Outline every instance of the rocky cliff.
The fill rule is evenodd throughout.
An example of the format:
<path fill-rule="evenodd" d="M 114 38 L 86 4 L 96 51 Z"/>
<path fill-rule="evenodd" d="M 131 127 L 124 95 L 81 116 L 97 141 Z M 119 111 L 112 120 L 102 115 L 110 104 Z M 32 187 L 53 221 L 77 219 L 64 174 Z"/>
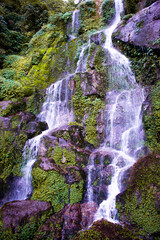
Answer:
<path fill-rule="evenodd" d="M 114 45 L 129 58 L 137 82 L 144 87 L 147 97 L 141 111 L 146 138 L 143 156 L 139 155 L 139 159 L 135 165 L 125 173 L 123 180 L 123 192 L 117 196 L 118 217 L 122 225 L 114 224 L 103 220 L 95 222 L 90 229 L 86 230 L 93 222 L 98 206 L 106 197 L 106 193 L 113 174 L 113 169 L 110 164 L 112 160 L 112 153 L 106 153 L 102 152 L 95 154 L 95 168 L 93 174 L 93 188 L 94 198 L 92 202 L 87 201 L 88 172 L 90 156 L 104 141 L 106 136 L 105 123 L 107 116 L 107 108 L 110 103 L 106 103 L 106 94 L 111 88 L 109 81 L 110 68 L 112 67 L 112 60 L 108 51 L 104 48 L 105 38 L 103 28 L 112 22 L 114 15 L 114 4 L 113 0 L 95 1 L 82 1 L 77 5 L 72 1 L 67 2 L 59 1 L 24 1 L 11 1 L 0 2 L 0 24 L 2 28 L 0 44 L 1 55 L 0 60 L 0 107 L 0 191 L 1 214 L 0 221 L 0 239 L 96 239 L 159 239 L 160 225 L 159 219 L 160 199 L 159 177 L 160 173 L 159 165 L 160 109 L 159 97 L 160 89 L 159 79 L 160 73 L 160 57 L 159 53 L 160 43 L 160 22 L 159 17 L 160 1 L 131 1 L 125 0 L 125 9 L 120 23 L 113 34 Z M 64 126 L 54 129 L 41 139 L 37 159 L 32 170 L 32 179 L 33 193 L 26 199 L 7 203 L 10 195 L 22 175 L 21 170 L 23 163 L 23 151 L 26 141 L 40 134 L 48 128 L 47 124 L 39 119 L 39 114 L 46 99 L 47 93 L 46 89 L 50 84 L 66 78 L 67 74 L 71 75 L 68 86 L 70 91 L 68 108 L 73 110 L 75 119 Z M 75 33 L 73 29 L 73 10 L 78 10 L 78 18 Z M 62 83 L 62 93 L 58 100 L 64 100 L 66 92 Z M 120 114 L 116 120 L 121 121 Z M 119 164 L 123 165 L 123 159 Z"/>

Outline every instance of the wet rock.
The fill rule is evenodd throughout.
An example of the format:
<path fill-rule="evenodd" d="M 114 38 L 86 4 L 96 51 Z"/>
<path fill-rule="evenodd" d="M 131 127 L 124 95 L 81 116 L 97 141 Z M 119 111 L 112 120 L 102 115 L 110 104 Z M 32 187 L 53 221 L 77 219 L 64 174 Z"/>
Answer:
<path fill-rule="evenodd" d="M 0 129 L 1 129 L 5 130 L 6 128 L 6 130 L 9 129 L 10 125 L 10 118 L 8 117 L 0 117 Z"/>
<path fill-rule="evenodd" d="M 105 35 L 103 32 L 97 32 L 99 33 L 92 34 L 90 37 L 91 44 L 93 42 L 97 45 L 101 45 L 105 43 L 106 36 Z"/>
<path fill-rule="evenodd" d="M 36 121 L 38 120 L 36 118 L 35 121 L 33 121 L 29 122 L 26 126 L 25 131 L 28 136 L 28 138 L 32 138 L 37 135 L 38 135 L 43 131 L 48 129 L 48 127 L 47 123 L 43 122 Z"/>
<path fill-rule="evenodd" d="M 81 205 L 79 203 L 75 203 L 73 206 L 69 205 L 65 212 L 64 213 L 64 223 L 62 233 L 62 239 L 65 240 L 69 239 L 69 235 L 73 236 L 74 235 L 78 232 L 78 230 L 82 229 L 81 222 Z"/>
<path fill-rule="evenodd" d="M 84 229 L 88 227 L 93 223 L 94 217 L 95 214 L 98 208 L 98 205 L 94 202 L 86 202 L 88 203 L 83 203 L 81 206 L 81 210 L 82 218 L 81 223 L 82 229 Z"/>
<path fill-rule="evenodd" d="M 2 219 L 4 224 L 4 228 L 6 228 L 8 227 L 12 229 L 12 231 L 17 231 L 18 225 L 24 225 L 28 222 L 29 222 L 31 217 L 33 216 L 37 216 L 38 217 L 41 213 L 50 209 L 50 204 L 46 202 L 40 202 L 32 200 L 25 200 L 23 201 L 16 201 L 4 204 L 2 208 L 1 209 Z"/>
<path fill-rule="evenodd" d="M 56 213 L 49 218 L 43 225 L 40 229 L 39 231 L 39 235 L 36 237 L 39 239 L 43 239 L 43 237 L 40 233 L 45 231 L 48 235 L 49 234 L 50 238 L 54 236 L 54 239 L 61 240 L 68 240 L 72 237 L 74 237 L 77 232 L 88 227 L 93 223 L 94 215 L 98 208 L 97 204 L 93 202 L 90 202 L 81 204 L 80 203 L 76 203 L 72 205 L 69 204 L 64 207 L 60 212 Z"/>
<path fill-rule="evenodd" d="M 92 223 L 94 224 L 88 229 L 82 232 L 79 232 L 76 237 L 75 239 L 77 240 L 86 239 L 102 239 L 119 240 L 125 240 L 142 239 L 146 239 L 146 238 L 139 236 L 133 230 L 129 225 L 124 224 L 122 225 L 109 222 L 104 219 Z"/>
<path fill-rule="evenodd" d="M 95 75 L 95 72 L 91 71 L 93 72 L 88 73 L 84 73 L 80 74 L 81 80 L 81 87 L 83 91 L 84 95 L 89 96 L 94 94 L 99 95 L 100 95 L 100 93 L 98 89 L 98 85 L 99 80 L 100 79 L 96 79 Z M 98 80 L 98 82 L 96 81 L 97 80 Z"/>
<path fill-rule="evenodd" d="M 68 207 L 68 205 L 66 205 L 60 212 L 56 213 L 49 218 L 42 226 L 40 229 L 38 234 L 37 235 L 37 239 L 44 239 L 44 236 L 40 233 L 46 232 L 47 236 L 49 236 L 51 240 L 52 239 L 61 240 L 62 238 L 62 231 L 64 224 L 64 214 L 66 211 Z"/>
<path fill-rule="evenodd" d="M 0 104 L 0 112 L 4 110 L 8 105 L 12 103 L 11 101 L 1 101 Z"/>
<path fill-rule="evenodd" d="M 125 26 L 119 25 L 116 30 L 114 37 L 123 41 L 124 42 L 133 44 L 133 45 L 147 48 L 160 49 L 160 40 L 159 35 L 160 27 L 159 29 L 160 23 L 159 11 L 160 7 L 160 1 L 157 1 L 150 6 L 140 11 L 128 20 Z"/>
<path fill-rule="evenodd" d="M 83 131 L 83 127 L 78 125 L 73 125 L 69 126 L 65 126 L 54 130 L 51 135 L 59 138 L 62 138 L 68 142 L 69 142 L 75 146 L 77 146 L 81 148 L 84 147 L 84 140 Z"/>

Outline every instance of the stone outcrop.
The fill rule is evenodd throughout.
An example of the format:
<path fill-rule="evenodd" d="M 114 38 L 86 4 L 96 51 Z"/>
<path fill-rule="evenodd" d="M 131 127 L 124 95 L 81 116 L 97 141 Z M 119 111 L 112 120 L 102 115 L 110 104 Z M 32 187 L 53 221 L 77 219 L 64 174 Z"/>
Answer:
<path fill-rule="evenodd" d="M 72 205 L 69 204 L 64 207 L 60 212 L 56 213 L 49 218 L 42 226 L 40 229 L 40 232 L 44 232 L 50 233 L 50 237 L 56 237 L 53 239 L 58 239 L 69 240 L 71 236 L 73 237 L 79 230 L 84 229 L 85 229 L 91 225 L 93 221 L 95 212 L 97 211 L 98 207 L 98 205 L 94 202 L 90 202 L 86 203 L 82 203 L 84 204 L 76 203 Z M 42 238 L 44 237 L 39 234 L 38 239 L 44 239 Z"/>
<path fill-rule="evenodd" d="M 25 200 L 23 201 L 16 201 L 4 204 L 2 208 L 1 209 L 2 219 L 4 224 L 4 228 L 6 228 L 10 227 L 12 230 L 13 231 L 17 231 L 18 225 L 24 225 L 28 222 L 29 222 L 31 217 L 38 217 L 41 213 L 50 209 L 50 204 L 46 202 L 35 201 L 31 200 Z"/>
<path fill-rule="evenodd" d="M 117 28 L 115 31 L 114 36 L 117 39 L 119 39 L 124 42 L 132 44 L 136 46 L 143 47 L 147 48 L 160 49 L 160 11 L 159 13 L 160 5 L 160 1 L 158 0 L 150 6 L 138 12 L 126 22 L 121 22 L 121 23 Z"/>

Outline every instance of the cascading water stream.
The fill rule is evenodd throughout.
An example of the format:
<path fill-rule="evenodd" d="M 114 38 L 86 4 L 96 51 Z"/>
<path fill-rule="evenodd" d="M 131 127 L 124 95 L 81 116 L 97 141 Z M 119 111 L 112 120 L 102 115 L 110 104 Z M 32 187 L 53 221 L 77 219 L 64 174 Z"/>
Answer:
<path fill-rule="evenodd" d="M 72 86 L 70 86 L 70 81 L 73 76 L 69 74 L 69 76 L 53 84 L 47 89 L 46 94 L 46 100 L 42 106 L 42 110 L 38 117 L 40 121 L 44 121 L 47 122 L 49 129 L 43 132 L 39 135 L 33 138 L 28 140 L 25 145 L 23 152 L 23 157 L 24 165 L 21 170 L 23 176 L 19 179 L 14 182 L 11 190 L 7 196 L 0 202 L 3 204 L 6 202 L 17 200 L 24 200 L 31 196 L 32 192 L 32 182 L 31 173 L 33 165 L 37 159 L 38 152 L 40 147 L 41 140 L 44 135 L 48 135 L 53 129 L 61 127 L 68 124 L 68 122 L 73 121 L 74 117 L 73 118 L 73 113 L 69 105 L 73 92 Z"/>
<path fill-rule="evenodd" d="M 106 137 L 104 142 L 99 148 L 94 151 L 93 155 L 99 152 L 104 152 L 109 153 L 112 157 L 112 161 L 110 165 L 112 167 L 113 171 L 111 183 L 108 187 L 107 195 L 107 199 L 100 204 L 98 210 L 95 215 L 94 221 L 99 220 L 103 218 L 111 222 L 118 223 L 116 205 L 116 196 L 122 191 L 122 181 L 126 172 L 135 162 L 139 156 L 139 154 L 143 154 L 143 145 L 144 133 L 143 129 L 141 111 L 144 100 L 144 90 L 136 84 L 135 78 L 130 68 L 129 60 L 117 50 L 113 46 L 111 37 L 114 30 L 117 26 L 120 20 L 120 15 L 123 10 L 122 0 L 115 0 L 115 17 L 112 25 L 105 30 L 106 40 L 104 46 L 111 60 L 111 66 L 109 69 L 109 88 L 112 90 L 106 94 L 106 107 L 105 111 L 106 115 Z M 92 170 L 95 168 L 94 163 L 94 158 L 92 155 L 88 168 L 88 185 L 87 187 L 88 201 L 93 201 L 94 197 L 93 195 L 92 174 Z"/>
<path fill-rule="evenodd" d="M 72 19 L 72 34 L 77 34 L 80 23 L 79 22 L 79 17 L 80 11 L 79 10 L 75 10 L 74 12 L 73 10 Z"/>
<path fill-rule="evenodd" d="M 66 78 L 59 81 L 51 85 L 46 91 L 46 100 L 42 106 L 42 110 L 38 117 L 40 121 L 44 121 L 47 122 L 49 129 L 43 132 L 39 135 L 33 138 L 28 140 L 25 145 L 23 152 L 23 159 L 24 165 L 21 170 L 23 176 L 17 180 L 12 183 L 12 187 L 10 191 L 1 201 L 0 205 L 3 205 L 4 203 L 16 200 L 24 200 L 31 196 L 32 192 L 32 179 L 31 174 L 32 168 L 34 164 L 37 159 L 38 152 L 40 147 L 41 140 L 44 135 L 49 135 L 51 131 L 55 129 L 55 128 L 59 128 L 63 126 L 68 124 L 69 122 L 74 120 L 74 115 L 72 110 L 70 107 L 69 102 L 72 98 L 74 86 L 72 86 L 72 80 L 76 73 L 86 71 L 86 64 L 87 58 L 85 52 L 89 46 L 89 44 L 82 47 L 79 59 L 76 69 L 74 74 L 70 74 L 68 73 Z"/>

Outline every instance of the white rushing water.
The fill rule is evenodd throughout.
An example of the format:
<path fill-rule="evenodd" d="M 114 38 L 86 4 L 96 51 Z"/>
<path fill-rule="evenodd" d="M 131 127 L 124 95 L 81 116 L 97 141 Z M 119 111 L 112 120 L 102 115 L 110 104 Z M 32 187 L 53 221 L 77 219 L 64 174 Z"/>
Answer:
<path fill-rule="evenodd" d="M 80 11 L 79 10 L 75 10 L 74 12 L 73 10 L 72 19 L 72 31 L 71 31 L 73 35 L 78 33 L 78 29 L 80 25 L 79 18 Z"/>
<path fill-rule="evenodd" d="M 70 122 L 74 120 L 74 115 L 69 103 L 72 97 L 74 88 L 72 80 L 76 73 L 86 71 L 86 67 L 87 55 L 85 52 L 90 45 L 85 45 L 81 50 L 79 61 L 77 62 L 77 66 L 74 74 L 67 74 L 66 78 L 63 79 L 53 84 L 47 88 L 46 93 L 46 101 L 43 103 L 42 110 L 38 117 L 40 121 L 45 121 L 48 125 L 49 129 L 43 132 L 39 135 L 33 138 L 28 140 L 25 145 L 23 152 L 23 159 L 24 165 L 21 170 L 23 176 L 19 179 L 13 182 L 10 191 L 1 201 L 0 205 L 4 204 L 4 203 L 16 200 L 24 200 L 30 197 L 32 193 L 32 178 L 31 174 L 33 165 L 37 159 L 37 157 L 39 150 L 41 141 L 44 135 L 48 135 L 53 130 L 61 127 L 66 125 Z"/>
<path fill-rule="evenodd" d="M 111 66 L 109 70 L 109 87 L 111 90 L 106 95 L 106 106 L 105 110 L 106 126 L 106 137 L 104 143 L 94 152 L 90 158 L 90 162 L 88 166 L 88 182 L 87 191 L 88 201 L 94 201 L 92 179 L 92 175 L 95 168 L 94 161 L 94 156 L 98 152 L 104 152 L 112 154 L 112 161 L 109 167 L 112 167 L 113 171 L 111 182 L 106 193 L 107 197 L 99 206 L 98 210 L 95 215 L 94 221 L 99 220 L 103 218 L 111 222 L 118 223 L 116 205 L 116 196 L 122 191 L 122 181 L 126 172 L 136 161 L 140 154 L 142 154 L 144 134 L 141 115 L 142 105 L 144 101 L 144 90 L 136 84 L 135 78 L 130 68 L 129 60 L 117 50 L 113 46 L 111 37 L 114 30 L 117 26 L 120 20 L 120 15 L 123 10 L 122 0 L 115 0 L 115 17 L 111 25 L 104 32 L 106 36 L 104 47 L 108 53 L 111 59 Z"/>
<path fill-rule="evenodd" d="M 33 165 L 37 159 L 38 152 L 40 147 L 41 140 L 44 135 L 48 135 L 50 131 L 56 128 L 59 128 L 67 124 L 74 119 L 72 111 L 70 107 L 69 102 L 71 99 L 73 92 L 73 87 L 71 83 L 72 81 L 72 75 L 69 76 L 51 85 L 46 91 L 46 100 L 42 106 L 42 110 L 38 117 L 40 121 L 44 121 L 47 122 L 49 129 L 43 132 L 39 135 L 33 138 L 28 140 L 25 145 L 23 152 L 23 157 L 24 165 L 21 170 L 23 176 L 12 184 L 12 189 L 7 195 L 1 202 L 3 203 L 15 200 L 24 200 L 31 196 L 32 192 L 32 178 L 31 173 Z"/>

